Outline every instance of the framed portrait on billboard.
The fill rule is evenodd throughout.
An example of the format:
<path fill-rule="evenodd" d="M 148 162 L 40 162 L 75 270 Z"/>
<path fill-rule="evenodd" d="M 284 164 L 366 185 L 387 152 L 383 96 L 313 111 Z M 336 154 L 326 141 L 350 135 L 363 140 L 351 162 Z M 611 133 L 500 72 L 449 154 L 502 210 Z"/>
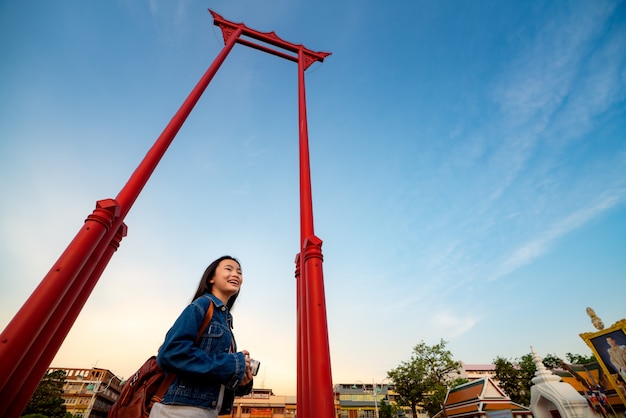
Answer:
<path fill-rule="evenodd" d="M 596 332 L 579 334 L 591 349 L 607 377 L 620 398 L 623 404 L 626 405 L 626 319 L 622 319 L 614 324 L 610 327 Z"/>

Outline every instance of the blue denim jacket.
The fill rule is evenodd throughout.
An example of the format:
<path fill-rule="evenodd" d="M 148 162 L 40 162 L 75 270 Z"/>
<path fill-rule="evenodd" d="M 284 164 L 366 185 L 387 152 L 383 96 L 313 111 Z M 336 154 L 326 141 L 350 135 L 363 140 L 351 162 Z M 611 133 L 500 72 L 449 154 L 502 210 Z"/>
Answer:
<path fill-rule="evenodd" d="M 205 294 L 186 307 L 168 332 L 157 356 L 157 363 L 164 371 L 176 373 L 177 377 L 164 396 L 162 404 L 194 406 L 217 409 L 223 384 L 223 397 L 220 414 L 230 414 L 235 394 L 241 396 L 251 392 L 252 382 L 243 387 L 238 386 L 244 377 L 246 367 L 244 354 L 236 351 L 236 345 L 231 329 L 232 317 L 227 306 L 220 300 L 211 294 Z M 197 345 L 194 343 L 211 301 L 214 303 L 214 312 L 208 327 L 204 330 L 201 339 Z"/>

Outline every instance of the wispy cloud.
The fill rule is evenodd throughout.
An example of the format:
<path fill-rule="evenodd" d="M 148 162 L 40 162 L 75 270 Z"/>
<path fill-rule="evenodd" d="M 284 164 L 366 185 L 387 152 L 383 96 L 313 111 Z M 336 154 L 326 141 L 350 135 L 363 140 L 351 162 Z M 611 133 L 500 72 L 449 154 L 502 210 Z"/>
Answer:
<path fill-rule="evenodd" d="M 514 59 L 495 90 L 495 99 L 501 105 L 503 112 L 510 117 L 511 122 L 525 125 L 531 122 L 538 124 L 545 123 L 554 112 L 561 107 L 579 81 L 578 77 L 584 69 L 583 64 L 596 47 L 595 42 L 616 7 L 611 3 L 588 5 L 583 3 L 578 6 L 585 9 L 567 15 L 563 15 L 549 23 L 529 42 L 529 46 Z"/>
<path fill-rule="evenodd" d="M 623 91 L 623 80 L 617 69 L 617 59 L 607 66 L 607 53 L 595 51 L 597 38 L 607 24 L 615 8 L 612 3 L 594 4 L 592 8 L 584 4 L 578 5 L 585 9 L 556 19 L 544 27 L 529 43 L 528 47 L 520 52 L 495 84 L 492 97 L 500 106 L 502 114 L 502 135 L 506 138 L 500 150 L 507 158 L 496 153 L 496 159 L 506 162 L 506 175 L 500 176 L 503 181 L 492 194 L 492 199 L 497 199 L 524 168 L 526 162 L 533 154 L 533 150 L 538 141 L 546 139 L 545 134 L 553 130 L 554 124 L 565 125 L 571 122 L 579 125 L 582 116 L 589 116 L 605 109 L 608 103 L 616 100 L 616 91 Z M 623 41 L 615 41 L 610 45 L 606 45 L 604 49 L 615 50 L 623 49 Z M 571 105 L 571 99 L 578 100 L 586 97 L 584 106 Z M 586 70 L 589 66 L 606 68 L 600 72 Z M 597 102 L 596 106 L 586 107 L 591 96 Z"/>
<path fill-rule="evenodd" d="M 589 205 L 581 208 L 575 211 L 568 216 L 554 224 L 553 226 L 540 235 L 525 243 L 515 250 L 500 264 L 498 269 L 491 278 L 493 280 L 500 278 L 530 263 L 545 254 L 558 239 L 569 233 L 626 201 L 626 187 L 618 190 L 607 192 Z"/>
<path fill-rule="evenodd" d="M 446 309 L 436 313 L 433 315 L 432 320 L 434 327 L 442 332 L 450 338 L 452 338 L 469 332 L 478 322 L 479 324 L 481 318 L 477 317 L 474 313 L 469 313 L 465 311 L 459 314 L 456 314 L 451 311 Z"/>
<path fill-rule="evenodd" d="M 533 227 L 526 228 L 521 237 L 527 239 L 507 256 L 490 278 L 497 279 L 544 255 L 558 239 L 623 202 L 625 195 L 622 182 L 610 178 L 595 185 L 592 193 L 588 186 L 571 180 L 549 178 L 551 169 L 565 163 L 561 159 L 567 152 L 570 139 L 582 136 L 597 128 L 594 118 L 625 97 L 624 56 L 626 52 L 626 44 L 623 27 L 617 26 L 611 29 L 617 33 L 603 38 L 606 43 L 598 44 L 599 35 L 606 31 L 615 8 L 614 3 L 599 3 L 592 6 L 582 3 L 574 13 L 558 17 L 543 28 L 528 44 L 510 64 L 493 89 L 494 100 L 500 104 L 502 137 L 506 138 L 493 154 L 491 174 L 495 174 L 491 192 L 478 211 L 479 216 L 501 216 L 512 203 L 507 200 L 508 189 L 526 184 L 525 190 L 517 190 L 518 200 L 520 191 L 525 193 L 525 210 L 532 212 L 534 207 L 540 214 L 541 197 L 531 185 L 549 185 L 552 193 L 566 192 L 576 196 L 576 188 L 584 189 L 587 201 L 593 202 L 585 207 L 574 207 L 561 204 L 555 212 L 542 214 L 543 219 Z M 538 148 L 545 147 L 548 142 L 553 149 L 561 149 L 552 156 L 542 152 L 542 169 L 536 164 Z M 606 176 L 620 176 L 622 169 Z"/>

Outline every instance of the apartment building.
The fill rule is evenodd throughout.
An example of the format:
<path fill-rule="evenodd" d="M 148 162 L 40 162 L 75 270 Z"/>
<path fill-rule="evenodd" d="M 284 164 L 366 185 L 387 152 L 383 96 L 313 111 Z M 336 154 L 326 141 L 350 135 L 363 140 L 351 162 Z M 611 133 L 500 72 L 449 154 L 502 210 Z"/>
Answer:
<path fill-rule="evenodd" d="M 336 384 L 334 387 L 336 414 L 337 418 L 374 418 L 380 415 L 380 410 L 383 404 L 391 405 L 395 405 L 397 394 L 394 390 L 393 385 L 385 384 L 365 384 L 360 382 Z M 404 408 L 398 416 L 410 416 L 410 408 Z"/>
<path fill-rule="evenodd" d="M 66 380 L 63 389 L 62 395 L 67 412 L 77 417 L 92 418 L 106 417 L 110 408 L 118 398 L 121 390 L 121 380 L 109 370 L 97 368 L 86 369 L 76 368 L 49 368 L 48 373 L 60 370 L 66 372 Z"/>
<path fill-rule="evenodd" d="M 461 368 L 460 377 L 468 379 L 469 381 L 473 381 L 488 377 L 495 380 L 495 364 L 468 364 L 461 362 Z"/>

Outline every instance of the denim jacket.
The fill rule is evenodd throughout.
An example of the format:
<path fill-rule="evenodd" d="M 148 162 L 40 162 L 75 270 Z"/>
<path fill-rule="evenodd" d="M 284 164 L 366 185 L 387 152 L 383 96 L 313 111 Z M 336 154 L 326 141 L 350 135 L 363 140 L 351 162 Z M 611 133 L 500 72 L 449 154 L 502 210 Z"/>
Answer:
<path fill-rule="evenodd" d="M 186 307 L 168 332 L 157 356 L 157 363 L 164 371 L 176 373 L 176 378 L 164 396 L 162 403 L 172 405 L 185 405 L 215 409 L 221 406 L 220 414 L 230 414 L 235 394 L 241 396 L 251 392 L 252 382 L 242 387 L 238 386 L 245 375 L 246 365 L 243 353 L 237 352 L 234 337 L 231 330 L 232 317 L 227 306 L 219 299 L 211 294 L 205 294 Z M 198 345 L 194 343 L 211 301 L 214 303 L 214 312 L 208 327 L 204 330 Z"/>

